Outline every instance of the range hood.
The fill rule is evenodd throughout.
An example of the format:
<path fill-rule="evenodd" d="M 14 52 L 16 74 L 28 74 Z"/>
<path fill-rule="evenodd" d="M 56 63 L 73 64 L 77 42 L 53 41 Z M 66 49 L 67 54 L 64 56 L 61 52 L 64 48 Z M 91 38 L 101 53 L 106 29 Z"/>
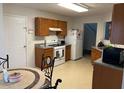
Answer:
<path fill-rule="evenodd" d="M 49 30 L 52 31 L 62 31 L 62 29 L 60 28 L 54 28 L 50 27 Z"/>

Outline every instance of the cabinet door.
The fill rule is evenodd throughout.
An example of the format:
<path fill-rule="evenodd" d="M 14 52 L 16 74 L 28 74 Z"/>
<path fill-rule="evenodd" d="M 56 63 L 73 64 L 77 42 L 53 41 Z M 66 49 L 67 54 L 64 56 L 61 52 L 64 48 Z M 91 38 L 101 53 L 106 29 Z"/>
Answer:
<path fill-rule="evenodd" d="M 42 60 L 43 49 L 41 48 L 35 48 L 35 66 L 41 68 L 41 64 Z"/>
<path fill-rule="evenodd" d="M 124 4 L 115 4 L 114 6 L 112 18 L 112 30 L 111 34 L 110 39 L 113 44 L 124 44 Z"/>
<path fill-rule="evenodd" d="M 53 19 L 48 19 L 48 26 L 50 27 L 57 28 L 58 21 Z"/>
<path fill-rule="evenodd" d="M 101 58 L 102 52 L 100 50 L 93 48 L 92 47 L 91 54 L 91 59 L 94 64 L 94 61 L 100 58 Z"/>
<path fill-rule="evenodd" d="M 47 48 L 45 49 L 44 49 L 42 57 L 47 57 L 50 56 L 53 60 L 53 48 Z M 41 70 L 43 70 L 44 66 L 42 64 L 42 60 L 41 62 Z"/>
<path fill-rule="evenodd" d="M 71 45 L 67 45 L 69 46 L 66 46 L 66 50 L 64 51 L 66 51 L 65 58 L 66 62 L 67 61 L 71 59 Z"/>
<path fill-rule="evenodd" d="M 63 21 L 58 21 L 58 27 L 62 29 L 62 31 L 61 32 L 57 32 L 57 35 L 60 36 L 66 36 L 67 34 L 67 22 Z"/>
<path fill-rule="evenodd" d="M 102 75 L 101 77 L 102 73 L 102 66 L 100 66 L 96 64 L 92 65 L 94 66 L 93 70 L 93 74 L 92 87 L 94 89 L 102 89 L 103 88 L 101 83 L 102 79 Z"/>
<path fill-rule="evenodd" d="M 45 48 L 47 49 L 39 48 L 35 48 L 35 66 L 41 68 L 42 69 L 43 68 L 42 65 L 42 59 L 43 55 L 44 57 L 49 56 L 52 58 L 53 58 L 53 48 Z"/>
<path fill-rule="evenodd" d="M 49 35 L 48 23 L 48 19 L 44 18 L 37 17 L 36 19 L 35 17 L 35 35 L 38 36 L 45 36 Z"/>
<path fill-rule="evenodd" d="M 94 64 L 93 78 L 93 82 L 92 87 L 94 89 L 121 89 L 122 85 L 122 83 L 123 71 L 119 70 L 118 69 L 107 66 L 96 64 Z"/>

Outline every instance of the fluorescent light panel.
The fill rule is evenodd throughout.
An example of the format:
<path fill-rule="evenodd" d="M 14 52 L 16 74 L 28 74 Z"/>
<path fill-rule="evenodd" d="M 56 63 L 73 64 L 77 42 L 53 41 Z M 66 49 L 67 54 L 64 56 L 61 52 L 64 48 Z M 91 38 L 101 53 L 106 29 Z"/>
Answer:
<path fill-rule="evenodd" d="M 88 11 L 88 9 L 80 6 L 73 3 L 59 3 L 58 5 L 72 10 L 78 12 L 83 12 Z"/>

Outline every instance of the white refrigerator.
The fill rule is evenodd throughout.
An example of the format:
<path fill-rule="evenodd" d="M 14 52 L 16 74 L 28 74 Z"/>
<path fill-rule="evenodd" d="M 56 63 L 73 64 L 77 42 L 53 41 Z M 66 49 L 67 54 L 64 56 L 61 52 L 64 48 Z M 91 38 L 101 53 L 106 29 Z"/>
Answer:
<path fill-rule="evenodd" d="M 82 58 L 82 54 L 83 50 L 82 43 L 83 42 L 82 39 L 83 41 L 82 36 L 83 38 L 82 33 L 79 29 L 74 29 L 72 30 L 71 31 L 70 36 L 70 40 L 69 40 L 72 46 L 71 51 L 71 58 L 72 60 L 76 60 Z"/>

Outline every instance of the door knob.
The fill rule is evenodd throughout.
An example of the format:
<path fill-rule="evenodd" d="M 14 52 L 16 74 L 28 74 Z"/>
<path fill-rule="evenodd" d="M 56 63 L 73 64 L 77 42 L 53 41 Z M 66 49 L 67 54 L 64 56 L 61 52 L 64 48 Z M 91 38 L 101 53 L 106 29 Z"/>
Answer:
<path fill-rule="evenodd" d="M 28 46 L 24 45 L 24 49 L 25 48 Z"/>

